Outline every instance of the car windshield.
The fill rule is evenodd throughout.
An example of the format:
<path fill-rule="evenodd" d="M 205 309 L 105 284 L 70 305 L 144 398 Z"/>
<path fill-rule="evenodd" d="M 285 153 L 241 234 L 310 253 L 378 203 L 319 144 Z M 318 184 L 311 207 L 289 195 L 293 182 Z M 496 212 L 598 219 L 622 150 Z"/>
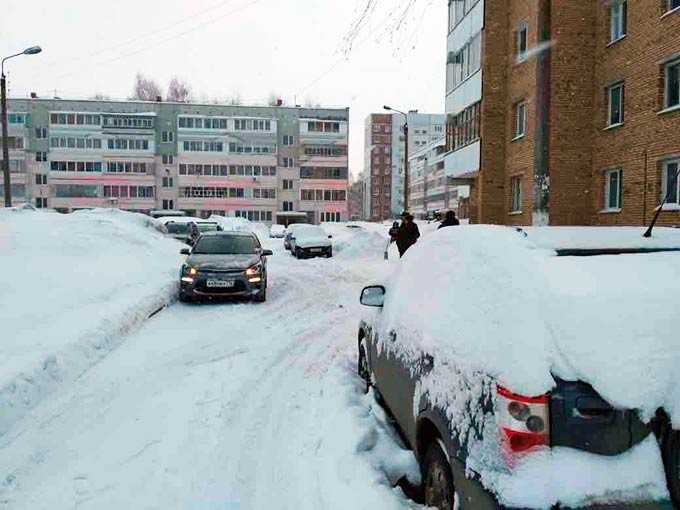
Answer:
<path fill-rule="evenodd" d="M 198 223 L 197 225 L 200 232 L 209 232 L 216 231 L 219 229 L 218 228 L 217 224 L 211 223 Z"/>
<path fill-rule="evenodd" d="M 313 226 L 305 226 L 299 228 L 295 230 L 295 236 L 299 238 L 311 238 L 326 237 L 327 235 L 325 231 L 321 227 Z"/>
<path fill-rule="evenodd" d="M 188 224 L 184 223 L 168 223 L 170 224 L 166 224 L 166 228 L 169 234 L 184 234 L 188 232 Z"/>
<path fill-rule="evenodd" d="M 252 254 L 256 253 L 257 245 L 255 239 L 249 236 L 220 236 L 204 236 L 199 239 L 192 253 L 193 254 Z"/>

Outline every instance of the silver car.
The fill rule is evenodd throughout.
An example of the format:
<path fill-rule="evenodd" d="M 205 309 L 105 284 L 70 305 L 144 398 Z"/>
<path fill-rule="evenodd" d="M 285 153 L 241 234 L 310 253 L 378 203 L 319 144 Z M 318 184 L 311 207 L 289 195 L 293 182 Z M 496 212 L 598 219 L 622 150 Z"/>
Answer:
<path fill-rule="evenodd" d="M 206 298 L 239 297 L 249 298 L 259 302 L 266 301 L 267 281 L 267 262 L 266 257 L 272 255 L 272 251 L 263 249 L 257 237 L 249 232 L 210 232 L 201 235 L 191 249 L 182 249 L 181 253 L 189 256 L 180 271 L 180 287 L 179 298 L 183 303 Z"/>

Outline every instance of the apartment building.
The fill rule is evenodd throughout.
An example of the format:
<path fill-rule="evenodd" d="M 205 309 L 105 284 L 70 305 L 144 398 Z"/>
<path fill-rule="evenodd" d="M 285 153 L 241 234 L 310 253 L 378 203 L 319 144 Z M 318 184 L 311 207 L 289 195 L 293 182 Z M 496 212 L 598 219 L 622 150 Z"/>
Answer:
<path fill-rule="evenodd" d="M 348 186 L 348 218 L 351 220 L 360 220 L 364 219 L 363 204 L 363 185 L 362 178 L 359 179 Z"/>
<path fill-rule="evenodd" d="M 444 137 L 446 118 L 445 114 L 436 114 L 420 113 L 416 110 L 412 110 L 407 113 L 406 119 L 403 114 L 393 113 L 392 150 L 392 198 L 391 207 L 393 216 L 398 217 L 404 209 L 404 192 L 403 188 L 404 174 L 404 163 L 406 154 L 405 147 L 406 140 L 405 133 L 405 123 L 408 122 L 409 129 L 408 144 L 408 152 L 409 156 L 420 150 L 431 143 Z M 411 203 L 408 208 L 411 209 Z"/>
<path fill-rule="evenodd" d="M 680 0 L 623 0 L 571 2 L 551 2 L 547 0 L 450 0 L 447 44 L 446 107 L 447 114 L 445 172 L 454 182 L 471 185 L 470 214 L 472 222 L 514 224 L 642 225 L 649 222 L 663 196 L 670 196 L 659 220 L 663 224 L 680 224 L 680 193 L 677 176 L 680 160 Z"/>
<path fill-rule="evenodd" d="M 393 217 L 392 210 L 392 150 L 393 116 L 389 114 L 372 114 L 367 117 L 365 122 L 364 171 L 364 210 L 366 219 L 373 221 L 381 221 Z"/>
<path fill-rule="evenodd" d="M 413 153 L 409 155 L 410 183 L 409 188 L 409 210 L 417 218 L 425 219 L 433 217 L 435 213 L 450 210 L 459 211 L 459 198 L 466 195 L 465 187 L 456 185 L 455 181 L 445 175 L 446 140 L 442 137 L 418 149 Z"/>
<path fill-rule="evenodd" d="M 9 129 L 12 194 L 16 203 L 29 202 L 40 208 L 49 207 L 61 212 L 97 207 L 111 207 L 147 213 L 155 209 L 178 210 L 204 217 L 214 214 L 242 217 L 255 221 L 270 223 L 344 221 L 348 218 L 347 196 L 348 176 L 348 109 L 226 106 L 178 103 L 69 100 L 31 98 L 9 100 Z"/>

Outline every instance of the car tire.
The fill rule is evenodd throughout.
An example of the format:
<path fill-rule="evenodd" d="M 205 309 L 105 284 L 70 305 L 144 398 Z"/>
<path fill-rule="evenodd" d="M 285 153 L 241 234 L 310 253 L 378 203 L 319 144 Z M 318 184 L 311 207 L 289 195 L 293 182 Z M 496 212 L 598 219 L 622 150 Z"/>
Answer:
<path fill-rule="evenodd" d="M 179 295 L 179 301 L 182 303 L 188 303 L 192 302 L 192 298 L 189 297 L 189 296 L 182 292 L 180 292 Z"/>
<path fill-rule="evenodd" d="M 301 249 L 297 248 L 296 247 L 295 254 L 295 255 L 297 259 L 301 259 L 303 258 L 303 254 Z"/>
<path fill-rule="evenodd" d="M 672 500 L 676 508 L 680 508 L 680 431 L 673 430 L 669 424 L 665 431 L 662 443 L 662 451 L 664 464 L 667 480 L 668 489 Z"/>
<path fill-rule="evenodd" d="M 331 258 L 333 256 L 332 251 L 333 250 L 329 250 L 326 255 L 327 258 Z"/>
<path fill-rule="evenodd" d="M 368 360 L 363 340 L 359 342 L 358 357 L 358 368 L 357 368 L 359 377 L 364 381 L 365 385 L 364 389 L 364 393 L 368 393 L 371 383 L 370 370 L 368 364 Z"/>
<path fill-rule="evenodd" d="M 422 488 L 424 501 L 425 506 L 442 510 L 450 510 L 455 508 L 455 502 L 456 496 L 452 473 L 447 457 L 442 448 L 441 442 L 437 440 L 431 443 L 426 453 L 421 467 L 423 484 Z"/>

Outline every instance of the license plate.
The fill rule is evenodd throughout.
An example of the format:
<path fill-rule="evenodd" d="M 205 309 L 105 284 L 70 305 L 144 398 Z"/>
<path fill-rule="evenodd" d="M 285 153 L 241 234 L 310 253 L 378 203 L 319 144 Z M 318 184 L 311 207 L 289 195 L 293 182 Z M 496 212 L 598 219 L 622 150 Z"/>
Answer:
<path fill-rule="evenodd" d="M 310 251 L 313 253 L 318 253 L 322 251 L 322 249 L 320 248 L 312 248 Z"/>
<path fill-rule="evenodd" d="M 235 286 L 235 281 L 233 280 L 207 280 L 207 287 L 210 288 L 231 288 Z"/>

